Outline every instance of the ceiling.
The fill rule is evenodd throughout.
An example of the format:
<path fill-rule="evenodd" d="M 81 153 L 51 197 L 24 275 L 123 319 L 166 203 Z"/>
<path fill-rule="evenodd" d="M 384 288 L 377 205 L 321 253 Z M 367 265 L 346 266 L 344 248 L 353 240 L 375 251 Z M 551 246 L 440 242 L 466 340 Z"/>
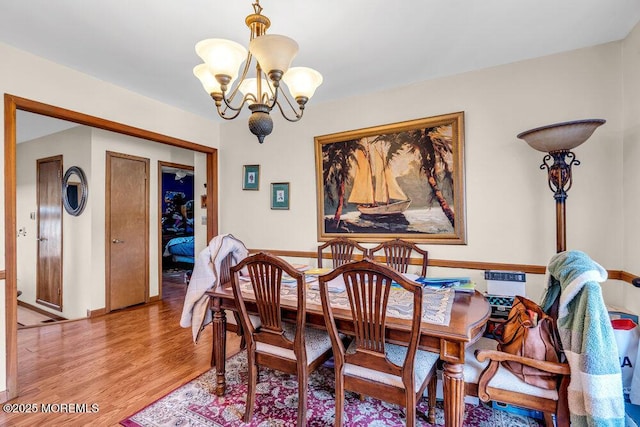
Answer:
<path fill-rule="evenodd" d="M 379 0 L 261 0 L 262 12 L 273 22 L 268 33 L 289 35 L 299 43 L 300 50 L 292 65 L 313 67 L 323 74 L 324 82 L 310 103 L 318 103 L 404 85 L 416 82 L 623 39 L 640 19 L 640 0 L 406 0 L 394 2 Z M 201 62 L 194 50 L 195 43 L 204 38 L 227 38 L 247 46 L 249 34 L 243 20 L 252 12 L 251 0 L 137 0 L 133 1 L 111 0 L 0 0 L 0 41 L 157 100 L 218 121 L 211 100 L 192 73 L 192 68 Z"/>

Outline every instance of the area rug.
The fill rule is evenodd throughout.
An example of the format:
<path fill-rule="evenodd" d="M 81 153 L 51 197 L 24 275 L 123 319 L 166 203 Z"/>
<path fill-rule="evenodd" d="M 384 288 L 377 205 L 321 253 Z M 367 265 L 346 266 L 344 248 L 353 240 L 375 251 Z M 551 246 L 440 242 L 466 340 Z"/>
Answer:
<path fill-rule="evenodd" d="M 260 369 L 253 420 L 248 424 L 242 422 L 245 406 L 247 372 L 245 351 L 227 359 L 226 367 L 227 391 L 224 397 L 215 396 L 215 369 L 210 370 L 135 414 L 121 422 L 122 427 L 192 426 L 234 427 L 239 426 L 266 427 L 271 426 L 296 426 L 297 404 L 297 382 L 294 376 L 267 369 Z M 401 426 L 405 424 L 402 407 L 367 397 L 361 402 L 358 395 L 346 392 L 344 426 Z M 322 366 L 310 376 L 309 383 L 307 426 L 326 427 L 334 425 L 334 373 L 332 367 Z M 478 406 L 466 404 L 464 425 L 476 427 L 536 427 L 541 426 L 537 420 L 499 410 L 492 409 L 482 404 Z M 444 425 L 442 402 L 438 402 L 436 413 L 436 425 Z M 422 398 L 417 408 L 418 413 L 425 414 L 427 409 L 426 398 Z M 417 426 L 429 426 L 428 422 L 419 415 Z"/>

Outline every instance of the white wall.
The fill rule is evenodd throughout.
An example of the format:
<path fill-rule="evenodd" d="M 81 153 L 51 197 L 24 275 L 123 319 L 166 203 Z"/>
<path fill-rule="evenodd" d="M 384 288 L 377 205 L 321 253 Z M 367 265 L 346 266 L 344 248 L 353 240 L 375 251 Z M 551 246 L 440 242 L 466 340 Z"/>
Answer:
<path fill-rule="evenodd" d="M 95 283 L 92 287 L 91 306 L 92 310 L 104 308 L 106 303 L 105 280 L 105 243 L 106 159 L 106 151 L 111 151 L 150 159 L 150 184 L 149 251 L 149 297 L 159 295 L 160 276 L 158 262 L 160 255 L 158 251 L 160 246 L 158 207 L 160 204 L 158 183 L 158 161 L 170 162 L 194 167 L 195 162 L 194 155 L 192 151 L 104 131 L 94 128 L 92 136 L 92 152 L 91 159 L 92 181 L 92 192 L 91 243 L 91 259 L 92 269 L 91 280 Z M 202 242 L 206 237 L 206 227 L 194 223 L 194 233 Z M 194 183 L 199 181 L 204 173 L 200 168 L 194 170 Z"/>
<path fill-rule="evenodd" d="M 68 214 L 61 204 L 62 214 L 63 273 L 62 294 L 62 312 L 40 305 L 36 303 L 37 241 L 38 233 L 37 218 L 30 218 L 31 213 L 37 214 L 37 177 L 36 160 L 57 155 L 62 155 L 63 172 L 71 166 L 79 166 L 85 172 L 88 182 L 92 182 L 90 165 L 91 149 L 91 129 L 79 126 L 74 128 L 30 141 L 18 144 L 16 159 L 17 180 L 16 191 L 16 222 L 18 230 L 25 229 L 26 235 L 17 237 L 17 287 L 22 293 L 19 300 L 68 319 L 85 317 L 90 306 L 90 289 L 93 284 L 90 271 L 91 247 L 90 221 L 92 208 L 92 196 L 90 188 L 88 203 L 82 215 L 76 217 Z"/>
<path fill-rule="evenodd" d="M 538 265 L 545 265 L 555 252 L 555 202 L 547 184 L 546 172 L 539 169 L 543 155 L 515 137 L 518 133 L 542 125 L 584 118 L 603 118 L 608 120 L 586 143 L 574 150 L 582 165 L 574 168 L 574 183 L 567 200 L 567 248 L 584 250 L 607 268 L 617 270 L 623 268 L 623 212 L 622 169 L 623 137 L 621 42 L 594 47 L 419 83 L 397 89 L 320 105 L 310 103 L 301 122 L 291 124 L 274 118 L 274 131 L 261 146 L 248 131 L 245 120 L 221 126 L 222 150 L 220 168 L 225 183 L 221 188 L 221 232 L 233 233 L 251 248 L 269 248 L 311 251 L 317 247 L 316 188 L 314 149 L 314 136 L 460 111 L 465 111 L 466 203 L 468 245 L 427 245 L 431 258 Z M 269 184 L 281 181 L 291 183 L 291 208 L 285 211 L 269 210 Z M 260 191 L 241 191 L 242 164 L 261 164 Z M 543 275 L 530 275 L 530 293 L 535 300 L 542 293 Z M 626 264 L 629 271 L 640 273 L 640 262 Z"/>
<path fill-rule="evenodd" d="M 148 158 L 150 163 L 149 285 L 149 297 L 159 296 L 160 277 L 158 261 L 159 257 L 158 212 L 159 201 L 158 161 L 194 166 L 198 155 L 192 151 L 79 125 L 72 129 L 19 144 L 17 152 L 17 229 L 24 228 L 28 235 L 18 237 L 18 289 L 23 292 L 20 300 L 69 319 L 84 317 L 91 311 L 105 308 L 105 190 L 105 174 L 106 150 Z M 89 185 L 89 198 L 84 212 L 79 217 L 71 216 L 63 210 L 63 311 L 59 312 L 36 304 L 37 221 L 30 219 L 30 212 L 37 212 L 36 199 L 36 159 L 62 154 L 64 170 L 73 165 L 81 167 L 85 172 Z M 197 221 L 194 225 L 195 234 L 203 249 L 206 239 L 206 227 Z M 201 161 L 194 171 L 195 181 L 201 185 L 206 179 L 206 166 Z"/>
<path fill-rule="evenodd" d="M 624 201 L 622 208 L 624 215 L 624 248 L 623 269 L 636 275 L 640 275 L 640 129 L 640 24 L 637 24 L 623 44 L 623 107 L 624 111 L 623 122 L 623 183 Z M 640 312 L 640 301 L 637 297 L 636 290 L 626 286 L 619 294 L 621 299 L 636 312 Z M 619 206 L 611 205 L 611 210 L 617 210 Z"/>
<path fill-rule="evenodd" d="M 80 112 L 212 147 L 219 147 L 219 123 L 213 120 L 203 118 L 167 105 L 38 57 L 0 43 L 0 56 L 2 63 L 0 70 L 0 93 L 6 93 L 34 100 Z M 0 315 L 0 390 L 5 389 L 6 379 L 6 360 L 5 315 Z M 0 227 L 0 270 L 5 270 L 4 227 Z M 4 313 L 5 301 L 4 285 L 0 291 L 0 306 Z M 4 190 L 2 190 L 0 220 L 4 224 Z M 4 189 L 4 169 L 0 179 L 0 188 Z M 0 156 L 0 165 L 4 165 L 4 150 Z M 4 129 L 4 115 L 0 115 L 0 122 Z"/>

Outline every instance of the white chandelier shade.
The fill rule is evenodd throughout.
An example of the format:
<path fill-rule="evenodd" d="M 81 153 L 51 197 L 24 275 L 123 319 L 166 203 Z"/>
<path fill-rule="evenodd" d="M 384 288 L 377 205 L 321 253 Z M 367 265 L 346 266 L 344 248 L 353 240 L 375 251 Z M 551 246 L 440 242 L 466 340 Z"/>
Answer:
<path fill-rule="evenodd" d="M 216 93 L 218 94 L 222 94 L 222 91 L 220 83 L 217 80 L 210 72 L 207 64 L 203 63 L 194 67 L 193 73 L 200 81 L 205 91 L 210 94 Z M 231 85 L 235 79 L 229 82 L 229 85 Z"/>
<path fill-rule="evenodd" d="M 197 53 L 207 66 L 209 73 L 213 76 L 228 76 L 231 82 L 237 78 L 241 64 L 247 57 L 247 50 L 240 44 L 229 40 L 221 39 L 206 39 L 197 43 L 195 48 Z"/>
<path fill-rule="evenodd" d="M 313 69 L 304 67 L 290 67 L 299 49 L 296 41 L 284 35 L 265 33 L 271 24 L 269 19 L 261 13 L 262 9 L 258 0 L 253 3 L 254 13 L 248 16 L 245 21 L 250 30 L 249 49 L 233 41 L 215 38 L 202 40 L 196 44 L 195 50 L 204 63 L 194 67 L 193 72 L 214 101 L 219 116 L 227 120 L 236 119 L 247 103 L 252 114 L 249 120 L 249 129 L 257 136 L 260 143 L 271 133 L 273 125 L 270 113 L 276 105 L 285 119 L 292 122 L 298 121 L 302 118 L 306 104 L 322 82 L 322 75 Z M 289 96 L 281 85 L 281 79 L 285 84 L 291 94 Z M 255 70 L 255 77 L 248 77 L 253 65 Z M 239 91 L 243 96 L 240 101 L 236 97 Z M 288 96 L 292 97 L 296 102 L 292 102 Z"/>
<path fill-rule="evenodd" d="M 247 78 L 241 82 L 238 88 L 243 95 L 254 99 L 248 99 L 247 103 L 251 105 L 256 102 L 261 102 L 257 97 L 258 90 L 257 85 L 257 78 Z M 262 88 L 268 88 L 268 83 L 266 79 L 262 78 L 261 81 Z M 263 95 L 269 96 L 268 90 L 263 90 Z M 264 102 L 269 101 L 267 100 L 263 100 Z"/>
<path fill-rule="evenodd" d="M 294 58 L 297 54 L 299 48 L 297 43 L 291 38 L 282 35 L 274 34 L 265 34 L 250 41 L 249 46 L 249 50 L 259 63 L 261 68 L 269 75 L 274 71 L 278 71 L 285 73 L 289 68 Z"/>
<path fill-rule="evenodd" d="M 313 69 L 305 67 L 292 67 L 284 74 L 283 79 L 294 99 L 298 99 L 300 97 L 305 97 L 309 99 L 314 95 L 315 91 L 323 81 L 322 75 L 320 73 Z"/>

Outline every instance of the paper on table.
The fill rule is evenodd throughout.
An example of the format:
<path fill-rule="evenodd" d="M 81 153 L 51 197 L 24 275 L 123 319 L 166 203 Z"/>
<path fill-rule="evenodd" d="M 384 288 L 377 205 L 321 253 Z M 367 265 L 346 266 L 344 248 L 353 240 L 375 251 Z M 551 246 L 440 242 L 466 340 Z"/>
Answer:
<path fill-rule="evenodd" d="M 321 275 L 326 274 L 332 271 L 332 269 L 330 268 L 312 268 L 304 272 L 308 275 Z"/>
<path fill-rule="evenodd" d="M 334 279 L 328 282 L 329 292 L 345 292 L 346 288 L 342 274 Z M 406 273 L 402 275 L 410 280 L 414 281 L 420 277 L 417 274 Z M 313 290 L 319 290 L 319 282 L 315 282 L 309 287 Z"/>
<path fill-rule="evenodd" d="M 329 292 L 336 292 L 334 293 L 345 292 L 346 288 L 343 278 L 344 277 L 340 275 L 327 283 Z M 313 290 L 319 290 L 319 281 L 314 281 L 310 287 Z"/>

